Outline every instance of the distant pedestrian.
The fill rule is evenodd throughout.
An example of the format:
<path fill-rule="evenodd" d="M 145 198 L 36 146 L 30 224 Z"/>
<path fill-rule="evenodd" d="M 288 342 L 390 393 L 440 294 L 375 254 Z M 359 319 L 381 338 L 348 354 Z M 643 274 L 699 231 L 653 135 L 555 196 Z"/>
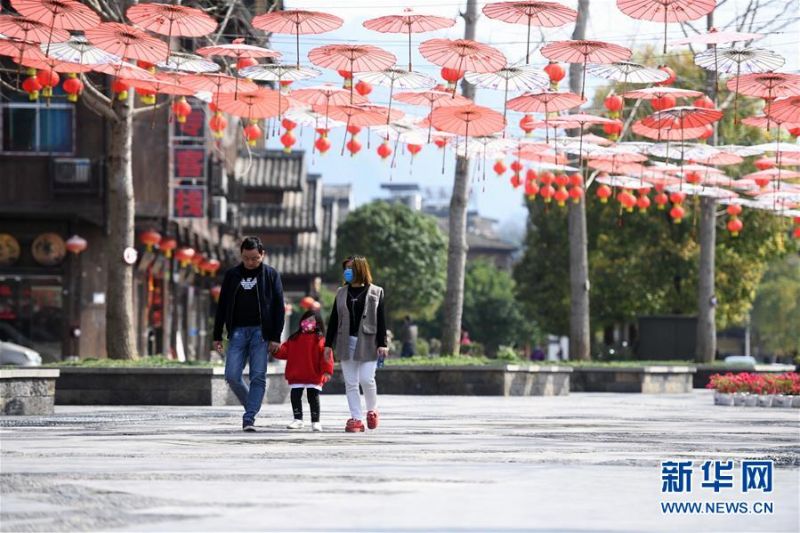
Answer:
<path fill-rule="evenodd" d="M 333 373 L 334 365 L 332 354 L 325 358 L 324 352 L 325 338 L 325 327 L 322 319 L 316 311 L 309 310 L 302 315 L 298 329 L 280 348 L 275 354 L 275 358 L 286 360 L 285 377 L 291 388 L 290 396 L 294 419 L 286 428 L 296 430 L 304 428 L 302 401 L 302 396 L 305 389 L 310 410 L 312 431 L 322 431 L 320 420 L 320 392 Z"/>
<path fill-rule="evenodd" d="M 415 355 L 415 350 L 418 334 L 418 326 L 413 321 L 410 315 L 406 315 L 400 333 L 400 340 L 402 344 L 401 353 L 401 357 L 411 357 Z"/>
<path fill-rule="evenodd" d="M 546 356 L 544 352 L 541 348 L 542 347 L 537 346 L 532 352 L 531 356 L 531 360 L 536 361 L 544 361 L 546 357 Z"/>
<path fill-rule="evenodd" d="M 351 418 L 346 423 L 345 432 L 364 432 L 359 385 L 363 388 L 367 409 L 367 428 L 374 429 L 378 426 L 379 416 L 377 409 L 377 388 L 375 377 L 378 359 L 388 357 L 387 336 L 384 308 L 384 292 L 382 288 L 373 284 L 368 262 L 363 256 L 351 256 L 342 262 L 344 285 L 338 289 L 328 325 L 325 347 L 326 356 L 331 355 L 334 348 L 341 365 Z"/>
<path fill-rule="evenodd" d="M 255 418 L 261 407 L 266 388 L 267 350 L 273 354 L 278 350 L 285 319 L 284 297 L 280 275 L 274 268 L 264 263 L 266 249 L 257 237 L 247 237 L 242 242 L 240 249 L 242 262 L 225 273 L 218 302 L 213 333 L 214 347 L 219 353 L 223 353 L 222 335 L 223 327 L 227 330 L 229 342 L 225 363 L 225 379 L 245 409 L 242 426 L 243 431 L 255 431 Z M 249 364 L 249 386 L 243 381 L 243 369 Z"/>

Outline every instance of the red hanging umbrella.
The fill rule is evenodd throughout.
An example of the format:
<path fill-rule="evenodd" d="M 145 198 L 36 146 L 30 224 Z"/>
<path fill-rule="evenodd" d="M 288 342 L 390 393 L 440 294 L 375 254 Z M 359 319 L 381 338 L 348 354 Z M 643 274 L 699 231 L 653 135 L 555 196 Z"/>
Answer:
<path fill-rule="evenodd" d="M 54 42 L 61 42 L 69 40 L 71 34 L 67 31 L 62 29 L 55 29 L 37 20 L 18 16 L 4 15 L 0 15 L 0 34 L 10 38 L 14 38 L 25 41 L 41 43 L 45 43 L 51 40 Z"/>
<path fill-rule="evenodd" d="M 23 66 L 39 70 L 46 70 L 61 73 L 82 73 L 92 71 L 92 65 L 85 65 L 77 63 L 61 61 L 56 59 L 47 57 L 43 59 L 34 59 L 26 58 L 21 63 Z"/>
<path fill-rule="evenodd" d="M 472 104 L 462 106 L 439 107 L 433 110 L 430 119 L 432 124 L 436 129 L 462 136 L 484 136 L 503 131 L 505 123 L 501 114 L 489 108 Z"/>
<path fill-rule="evenodd" d="M 548 114 L 552 112 L 556 112 L 573 108 L 581 105 L 587 100 L 571 92 L 562 92 L 547 91 L 538 93 L 527 93 L 508 101 L 508 108 L 512 110 L 519 111 L 525 113 L 545 113 L 545 123 L 546 139 L 549 143 L 549 132 L 548 127 L 549 119 Z"/>
<path fill-rule="evenodd" d="M 191 37 L 199 37 L 207 35 L 214 31 L 217 26 L 216 21 L 200 9 L 174 4 L 148 3 L 130 6 L 126 13 L 127 17 L 141 28 L 166 36 L 168 44 L 172 36 Z"/>
<path fill-rule="evenodd" d="M 800 123 L 800 96 L 791 96 L 793 97 L 784 98 L 772 101 L 768 104 L 765 110 L 765 114 L 771 119 L 778 124 L 793 123 Z"/>
<path fill-rule="evenodd" d="M 329 117 L 338 121 L 345 122 L 347 126 L 355 126 L 364 127 L 377 126 L 401 119 L 405 113 L 398 110 L 389 110 L 387 107 L 374 105 L 346 105 L 334 105 L 329 107 L 326 111 L 325 106 L 320 105 L 316 105 L 311 108 L 316 112 L 321 113 L 326 112 Z"/>
<path fill-rule="evenodd" d="M 417 14 L 410 8 L 405 8 L 402 14 L 385 16 L 367 20 L 362 24 L 367 29 L 383 33 L 397 33 L 408 34 L 408 71 L 412 71 L 412 33 L 423 33 L 451 27 L 455 24 L 455 20 L 450 18 L 427 15 Z"/>
<path fill-rule="evenodd" d="M 630 49 L 611 43 L 601 41 L 583 40 L 569 40 L 550 43 L 541 49 L 542 55 L 552 61 L 559 61 L 583 64 L 583 71 L 581 97 L 584 97 L 585 89 L 586 67 L 588 63 L 599 64 L 608 64 L 628 60 L 633 53 Z"/>
<path fill-rule="evenodd" d="M 626 92 L 622 96 L 629 99 L 642 99 L 649 100 L 661 98 L 665 96 L 671 96 L 677 98 L 694 98 L 702 96 L 703 92 L 678 88 L 668 87 L 660 87 L 652 87 Z"/>
<path fill-rule="evenodd" d="M 342 26 L 344 20 L 328 13 L 295 9 L 289 9 L 267 13 L 254 17 L 252 21 L 253 26 L 268 32 L 283 34 L 291 34 L 296 36 L 296 51 L 297 57 L 296 66 L 300 68 L 300 57 L 299 34 L 319 34 L 335 30 Z"/>
<path fill-rule="evenodd" d="M 693 128 L 655 128 L 644 125 L 640 119 L 632 124 L 631 131 L 635 134 L 658 141 L 680 141 L 694 139 L 698 139 L 708 132 L 705 126 Z"/>
<path fill-rule="evenodd" d="M 318 66 L 339 71 L 354 72 L 374 72 L 390 68 L 395 64 L 396 58 L 393 54 L 373 45 L 347 44 L 335 44 L 318 47 L 311 50 L 308 55 L 311 62 Z M 350 84 L 351 105 L 354 101 L 353 97 L 354 93 L 353 84 Z"/>
<path fill-rule="evenodd" d="M 649 116 L 642 119 L 642 123 L 646 126 L 658 129 L 683 129 L 703 127 L 721 119 L 723 115 L 722 111 L 714 109 L 701 108 L 689 106 L 680 106 L 656 112 Z"/>
<path fill-rule="evenodd" d="M 215 95 L 226 93 L 247 93 L 256 91 L 259 87 L 251 81 L 244 79 L 239 79 L 225 74 L 211 73 L 189 75 L 182 77 L 182 84 L 192 88 L 197 92 L 209 92 Z"/>
<path fill-rule="evenodd" d="M 748 41 L 761 39 L 765 35 L 758 33 L 749 33 L 734 31 L 720 31 L 716 28 L 712 28 L 706 33 L 700 34 L 672 41 L 671 44 L 675 45 L 694 44 L 724 44 L 742 41 Z"/>
<path fill-rule="evenodd" d="M 277 117 L 281 108 L 286 109 L 288 106 L 288 100 L 281 95 L 279 91 L 263 88 L 261 88 L 254 92 L 237 94 L 225 93 L 219 95 L 217 104 L 220 110 L 231 114 L 249 119 Z"/>
<path fill-rule="evenodd" d="M 790 130 L 796 127 L 800 126 L 800 121 L 796 123 L 786 122 L 782 122 L 781 119 L 777 120 L 763 114 L 744 118 L 741 123 L 749 126 L 768 129 L 773 125 L 779 125 L 785 130 Z"/>
<path fill-rule="evenodd" d="M 441 107 L 463 106 L 473 102 L 472 101 L 460 95 L 453 96 L 450 92 L 446 91 L 441 87 L 437 86 L 430 90 L 415 92 L 405 92 L 396 94 L 394 99 L 412 105 L 424 105 L 429 106 L 429 114 L 433 112 L 434 108 Z M 431 143 L 432 129 L 432 124 L 428 120 L 428 143 Z"/>
<path fill-rule="evenodd" d="M 491 3 L 484 6 L 483 13 L 488 17 L 510 23 L 527 25 L 526 64 L 529 64 L 530 46 L 530 34 L 532 26 L 543 27 L 559 27 L 575 21 L 577 17 L 577 11 L 555 2 L 524 0 L 522 1 L 500 2 Z"/>
<path fill-rule="evenodd" d="M 85 30 L 85 36 L 95 46 L 123 58 L 129 58 L 141 60 L 151 63 L 157 63 L 168 55 L 168 47 L 164 42 L 133 26 L 113 22 L 101 23 L 95 27 Z"/>
<path fill-rule="evenodd" d="M 349 91 L 333 84 L 326 84 L 313 87 L 294 90 L 291 94 L 293 99 L 312 106 L 327 105 L 339 105 L 341 106 L 350 104 L 350 96 Z M 354 105 L 362 105 L 368 102 L 367 98 L 357 94 L 353 95 Z"/>
<path fill-rule="evenodd" d="M 632 18 L 659 22 L 664 21 L 664 44 L 663 53 L 667 53 L 667 26 L 669 22 L 684 22 L 698 19 L 713 11 L 716 6 L 716 0 L 617 0 L 617 6 L 624 13 Z"/>
<path fill-rule="evenodd" d="M 500 50 L 490 46 L 473 40 L 465 39 L 452 40 L 448 39 L 431 39 L 422 43 L 419 48 L 421 54 L 430 62 L 445 68 L 453 69 L 460 73 L 467 71 L 471 72 L 486 73 L 498 71 L 506 66 L 506 58 Z M 454 84 L 452 95 L 456 95 L 456 88 Z"/>
<path fill-rule="evenodd" d="M 277 58 L 281 56 L 280 52 L 257 46 L 245 44 L 243 38 L 236 38 L 231 44 L 213 45 L 197 49 L 196 53 L 205 56 L 217 56 L 230 57 L 238 60 L 244 58 Z"/>
<path fill-rule="evenodd" d="M 95 27 L 101 23 L 100 17 L 88 6 L 74 0 L 12 0 L 11 4 L 17 12 L 26 17 L 36 20 L 48 27 L 54 35 L 56 29 L 77 30 L 84 30 Z M 47 38 L 45 53 L 49 53 L 50 42 L 57 42 L 52 38 Z"/>
<path fill-rule="evenodd" d="M 46 57 L 40 48 L 38 44 L 28 42 L 15 39 L 6 39 L 0 38 L 0 55 L 12 57 L 18 62 L 28 59 L 35 59 L 44 60 Z"/>
<path fill-rule="evenodd" d="M 129 79 L 148 80 L 154 80 L 155 76 L 148 71 L 130 63 L 117 61 L 115 62 L 91 65 L 93 71 L 99 72 L 113 76 Z"/>
<path fill-rule="evenodd" d="M 153 80 L 121 79 L 124 83 L 132 87 L 154 93 L 184 96 L 194 95 L 195 91 L 186 85 L 176 83 L 174 79 L 157 78 Z"/>

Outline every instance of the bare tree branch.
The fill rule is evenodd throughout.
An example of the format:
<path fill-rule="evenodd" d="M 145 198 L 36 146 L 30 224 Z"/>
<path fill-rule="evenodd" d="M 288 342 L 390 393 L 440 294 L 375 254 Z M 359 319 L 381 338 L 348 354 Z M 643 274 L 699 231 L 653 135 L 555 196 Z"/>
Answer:
<path fill-rule="evenodd" d="M 80 76 L 84 84 L 84 89 L 82 101 L 85 106 L 95 113 L 111 121 L 116 122 L 120 120 L 120 118 L 112 106 L 110 99 L 104 95 L 98 88 L 83 75 Z"/>

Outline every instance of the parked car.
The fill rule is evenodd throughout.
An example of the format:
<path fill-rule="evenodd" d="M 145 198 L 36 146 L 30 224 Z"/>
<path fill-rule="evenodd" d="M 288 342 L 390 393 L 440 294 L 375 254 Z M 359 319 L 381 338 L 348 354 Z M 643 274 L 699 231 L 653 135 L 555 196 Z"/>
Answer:
<path fill-rule="evenodd" d="M 0 341 L 0 365 L 9 365 L 30 367 L 33 366 L 40 366 L 42 363 L 42 359 L 39 353 L 32 349 L 10 342 L 6 342 Z"/>

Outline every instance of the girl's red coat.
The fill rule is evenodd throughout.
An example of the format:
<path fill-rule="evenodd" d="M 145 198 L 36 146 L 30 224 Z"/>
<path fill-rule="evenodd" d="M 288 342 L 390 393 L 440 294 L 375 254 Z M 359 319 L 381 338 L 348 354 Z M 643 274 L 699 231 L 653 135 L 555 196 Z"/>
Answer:
<path fill-rule="evenodd" d="M 275 358 L 287 361 L 285 377 L 289 384 L 308 384 L 322 386 L 326 381 L 324 374 L 333 374 L 333 360 L 327 361 L 324 357 L 324 347 L 325 339 L 313 333 L 301 333 L 294 338 L 286 341 L 275 354 Z"/>

